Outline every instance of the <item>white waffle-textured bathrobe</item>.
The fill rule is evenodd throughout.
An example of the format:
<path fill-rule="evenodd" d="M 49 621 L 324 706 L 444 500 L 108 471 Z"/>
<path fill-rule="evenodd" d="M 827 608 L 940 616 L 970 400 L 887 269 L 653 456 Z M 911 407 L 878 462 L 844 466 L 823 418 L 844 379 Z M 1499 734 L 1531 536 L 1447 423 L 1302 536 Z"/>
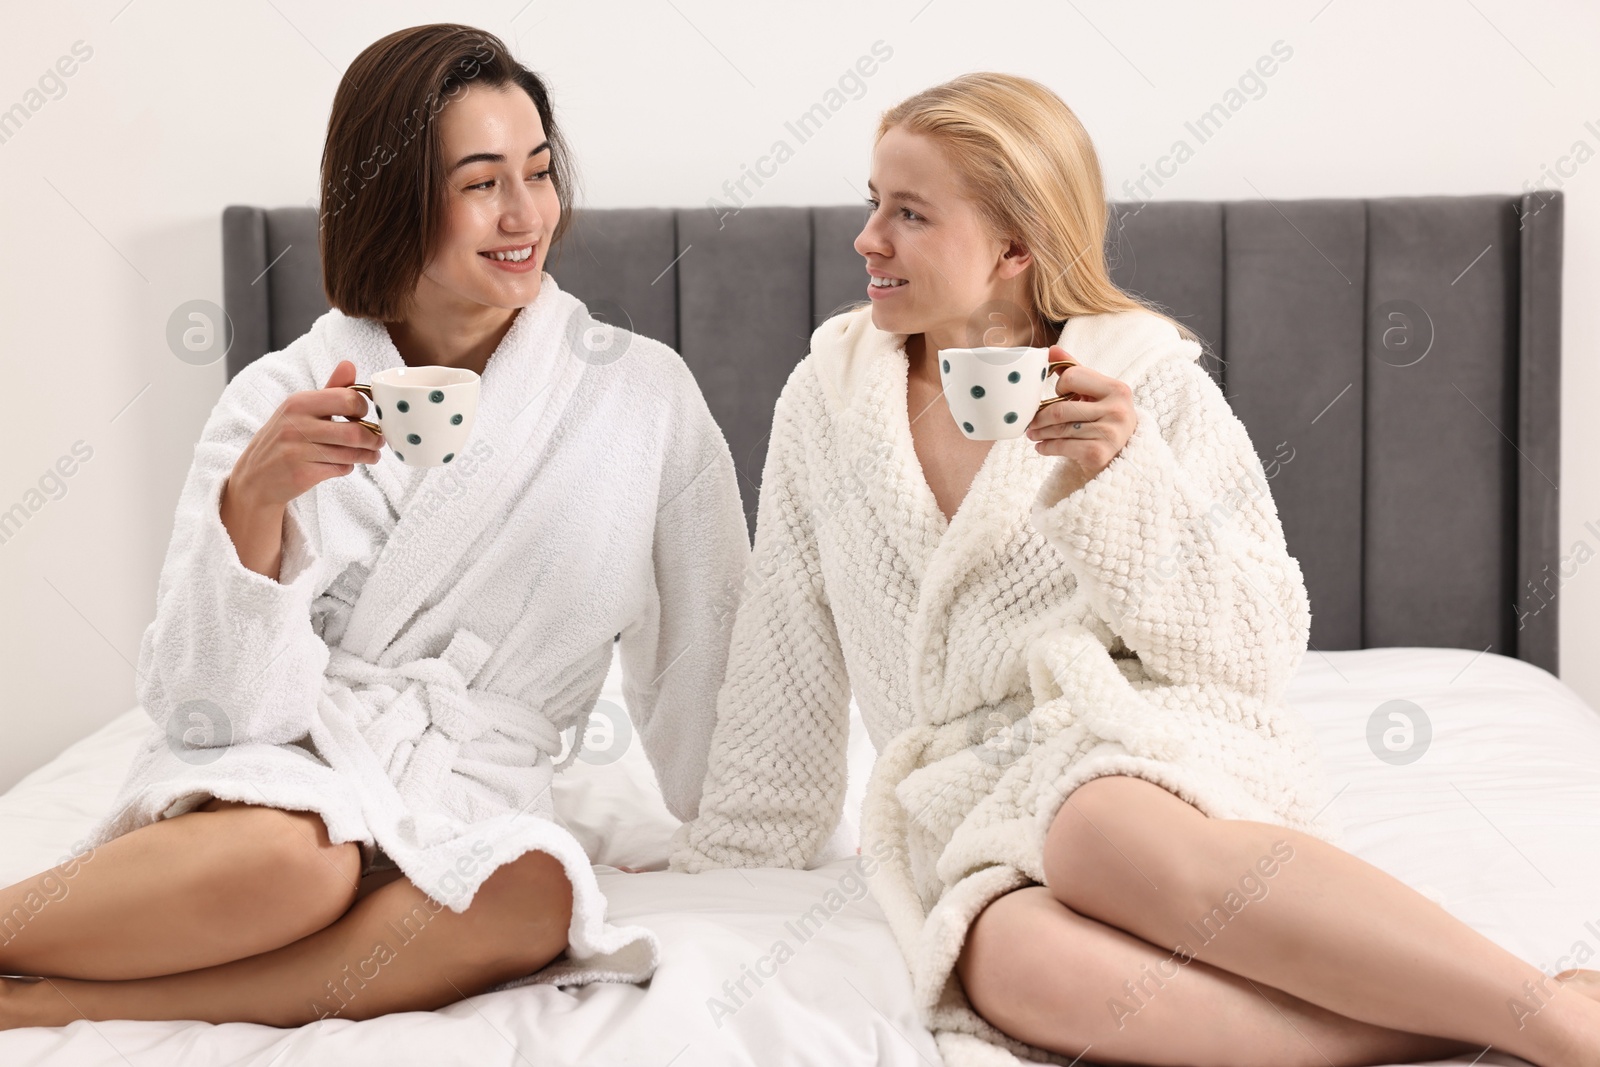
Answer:
<path fill-rule="evenodd" d="M 1213 817 L 1261 820 L 1337 841 L 1340 825 L 1328 814 L 1315 737 L 1281 696 L 1306 651 L 1310 612 L 1299 566 L 1287 551 L 1262 464 L 1220 391 L 1197 361 L 1199 346 L 1147 311 L 1082 316 L 1068 321 L 1060 342 L 1075 360 L 1131 385 L 1139 423 L 1120 454 L 1086 486 L 1066 495 L 1065 460 L 1038 454 L 1027 437 L 995 442 L 951 521 L 939 510 L 914 451 L 907 410 L 905 337 L 876 330 L 865 308 L 823 323 L 778 401 L 759 505 L 754 573 L 738 612 L 700 815 L 674 838 L 673 869 L 807 864 L 837 818 L 844 797 L 849 698 L 853 692 L 878 753 L 862 813 L 863 855 L 887 857 L 871 883 L 910 965 L 919 1005 L 950 1067 L 1053 1057 L 1005 1036 L 971 1010 L 952 968 L 973 918 L 999 894 L 1044 879 L 1043 837 L 1067 794 L 1092 777 L 1121 772 L 1155 781 Z"/>
<path fill-rule="evenodd" d="M 278 581 L 243 567 L 219 515 L 220 489 L 245 445 L 289 393 L 323 387 L 340 359 L 352 360 L 363 383 L 383 368 L 404 365 L 382 324 L 329 311 L 299 340 L 250 364 L 228 384 L 201 433 L 159 582 L 156 618 L 142 637 L 138 698 L 156 724 L 92 844 L 193 808 L 207 796 L 321 813 L 335 842 L 358 841 L 369 860 L 378 846 L 431 898 L 461 912 L 492 870 L 534 848 L 561 861 L 575 891 L 567 957 L 514 982 L 640 981 L 654 971 L 659 945 L 652 931 L 612 925 L 587 856 L 552 811 L 551 782 L 562 731 L 586 720 L 607 674 L 618 633 L 629 709 L 673 814 L 692 818 L 698 803 L 732 618 L 724 606 L 748 563 L 749 544 L 732 458 L 687 366 L 672 349 L 638 335 L 604 338 L 581 303 L 545 276 L 535 302 L 521 310 L 484 369 L 477 417 L 463 453 L 439 469 L 407 468 L 386 446 L 379 462 L 318 483 L 289 506 Z"/>

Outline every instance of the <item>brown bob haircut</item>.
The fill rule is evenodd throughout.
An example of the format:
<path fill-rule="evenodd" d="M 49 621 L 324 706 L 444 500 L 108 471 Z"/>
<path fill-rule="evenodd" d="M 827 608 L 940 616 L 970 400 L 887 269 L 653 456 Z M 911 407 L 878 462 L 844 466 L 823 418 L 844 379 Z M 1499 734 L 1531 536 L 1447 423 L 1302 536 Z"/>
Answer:
<path fill-rule="evenodd" d="M 469 87 L 521 88 L 534 102 L 550 146 L 550 177 L 561 202 L 561 215 L 550 241 L 558 242 L 570 223 L 574 181 L 566 146 L 556 124 L 545 82 L 514 59 L 498 36 L 460 24 L 431 24 L 399 30 L 371 44 L 350 64 L 335 93 L 322 157 L 319 245 L 325 291 L 329 304 L 350 316 L 390 321 L 402 319 L 442 229 L 448 186 L 437 119 L 443 108 Z"/>

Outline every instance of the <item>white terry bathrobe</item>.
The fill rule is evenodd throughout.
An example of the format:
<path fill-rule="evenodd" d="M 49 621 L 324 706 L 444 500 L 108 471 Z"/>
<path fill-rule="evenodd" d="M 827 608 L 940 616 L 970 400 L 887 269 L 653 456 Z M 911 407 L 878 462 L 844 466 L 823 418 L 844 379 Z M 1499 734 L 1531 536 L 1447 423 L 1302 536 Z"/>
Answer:
<path fill-rule="evenodd" d="M 926 482 L 910 434 L 904 337 L 876 330 L 865 307 L 824 322 L 778 401 L 758 512 L 754 568 L 737 615 L 700 815 L 675 836 L 672 869 L 807 864 L 838 817 L 845 791 L 848 704 L 853 691 L 878 754 L 862 812 L 863 852 L 885 859 L 871 884 L 909 964 L 920 1009 L 950 1067 L 1035 1060 L 1071 1062 L 1009 1038 L 972 1011 L 952 970 L 970 924 L 992 899 L 1029 883 L 1043 883 L 1043 838 L 1069 792 L 1094 776 L 1126 773 L 1157 782 L 1212 817 L 1263 820 L 1338 842 L 1343 831 L 1328 813 L 1315 736 L 1282 696 L 1307 649 L 1309 608 L 1300 568 L 1287 551 L 1263 467 L 1243 427 L 1197 359 L 1200 348 L 1159 317 L 1140 310 L 1071 318 L 1059 341 L 1075 360 L 1131 386 L 1139 423 L 1118 457 L 1083 488 L 1066 495 L 1065 459 L 1038 454 L 1026 436 L 994 443 L 957 512 L 947 523 Z"/>
<path fill-rule="evenodd" d="M 601 690 L 619 632 L 626 702 L 672 813 L 689 819 L 697 808 L 732 619 L 726 607 L 748 562 L 749 543 L 731 454 L 687 366 L 670 348 L 638 335 L 594 338 L 586 308 L 545 274 L 536 301 L 520 311 L 484 370 L 476 418 L 461 456 L 439 469 L 408 468 L 385 446 L 379 462 L 321 482 L 289 504 L 279 580 L 244 568 L 218 513 L 221 488 L 240 452 L 289 393 L 323 387 L 339 359 L 353 360 L 360 382 L 403 362 L 381 323 L 329 311 L 289 347 L 254 361 L 227 385 L 204 429 L 177 509 L 174 534 L 160 575 L 156 618 L 142 637 L 137 696 L 156 725 L 129 772 L 114 809 L 91 834 L 95 845 L 214 797 L 322 814 L 334 842 L 358 841 L 368 862 L 379 848 L 432 899 L 462 912 L 493 869 L 534 848 L 558 858 L 574 888 L 567 958 L 507 984 L 644 980 L 655 970 L 660 946 L 651 930 L 608 924 L 605 899 L 585 853 L 553 812 L 551 784 L 563 730 L 583 725 Z"/>

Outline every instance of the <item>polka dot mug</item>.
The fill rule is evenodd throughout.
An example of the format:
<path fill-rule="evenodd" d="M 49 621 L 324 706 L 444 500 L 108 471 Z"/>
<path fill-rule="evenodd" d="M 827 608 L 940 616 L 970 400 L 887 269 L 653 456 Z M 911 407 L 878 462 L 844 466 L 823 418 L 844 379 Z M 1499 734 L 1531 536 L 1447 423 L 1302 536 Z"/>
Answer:
<path fill-rule="evenodd" d="M 1076 398 L 1076 394 L 1057 395 L 1050 375 L 1077 364 L 1071 360 L 1049 362 L 1047 348 L 1021 346 L 941 349 L 938 353 L 944 394 L 953 417 L 967 438 L 975 440 L 999 440 L 1016 438 L 1023 434 L 1040 407 L 1063 400 Z"/>
<path fill-rule="evenodd" d="M 398 459 L 412 467 L 436 467 L 449 464 L 460 454 L 471 429 L 479 397 L 480 376 L 470 369 L 440 366 L 390 367 L 373 374 L 371 383 L 348 386 L 368 397 L 375 421 L 355 420 L 382 437 Z"/>

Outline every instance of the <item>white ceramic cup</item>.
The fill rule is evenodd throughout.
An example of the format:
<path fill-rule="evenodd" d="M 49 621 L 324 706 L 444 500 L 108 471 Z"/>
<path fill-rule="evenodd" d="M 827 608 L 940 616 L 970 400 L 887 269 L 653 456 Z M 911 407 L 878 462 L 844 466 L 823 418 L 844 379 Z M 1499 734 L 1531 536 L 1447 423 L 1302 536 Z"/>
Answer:
<path fill-rule="evenodd" d="M 1050 362 L 1047 348 L 1021 346 L 941 349 L 938 353 L 943 389 L 951 414 L 966 437 L 975 440 L 999 440 L 1016 438 L 1025 431 L 1040 407 L 1063 400 L 1080 399 L 1075 393 L 1057 395 L 1048 375 L 1078 364 L 1071 360 Z"/>
<path fill-rule="evenodd" d="M 350 385 L 371 400 L 375 421 L 354 420 L 381 435 L 399 460 L 412 467 L 438 467 L 452 462 L 465 445 L 475 416 L 481 377 L 471 369 L 440 366 L 390 367 L 373 374 L 371 383 Z"/>

